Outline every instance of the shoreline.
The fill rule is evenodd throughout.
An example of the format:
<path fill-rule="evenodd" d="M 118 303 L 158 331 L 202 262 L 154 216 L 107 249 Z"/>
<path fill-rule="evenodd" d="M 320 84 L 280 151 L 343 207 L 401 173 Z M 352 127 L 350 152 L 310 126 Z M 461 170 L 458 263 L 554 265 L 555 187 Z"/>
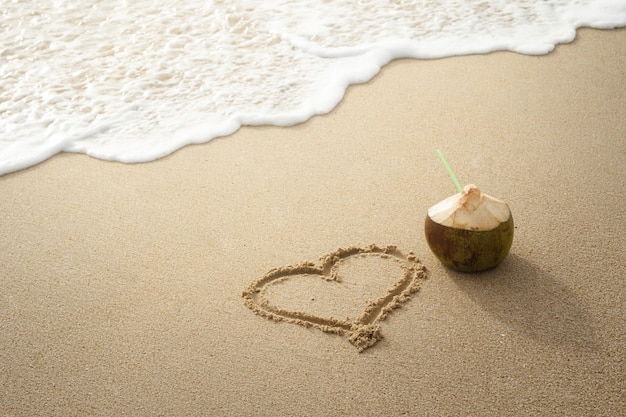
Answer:
<path fill-rule="evenodd" d="M 130 158 L 119 154 L 114 158 L 110 159 L 79 151 L 73 150 L 57 150 L 53 153 L 47 156 L 38 156 L 35 163 L 27 166 L 21 162 L 12 165 L 20 166 L 20 168 L 13 168 L 9 171 L 5 173 L 6 168 L 0 168 L 0 177 L 17 172 L 30 169 L 60 154 L 73 154 L 86 155 L 102 161 L 107 162 L 130 164 L 144 164 L 154 162 L 167 157 L 189 146 L 204 146 L 215 140 L 227 139 L 241 130 L 241 129 L 259 127 L 274 127 L 287 128 L 305 123 L 314 118 L 328 115 L 333 113 L 336 107 L 338 107 L 344 99 L 348 90 L 357 86 L 366 85 L 370 83 L 389 65 L 399 61 L 415 61 L 424 62 L 463 58 L 464 57 L 487 56 L 492 54 L 507 53 L 529 57 L 541 57 L 549 55 L 553 53 L 555 49 L 576 42 L 578 35 L 581 31 L 625 31 L 626 27 L 620 27 L 609 29 L 594 28 L 582 26 L 577 28 L 574 39 L 555 44 L 552 50 L 543 54 L 528 54 L 501 49 L 485 53 L 470 53 L 463 55 L 456 55 L 433 58 L 394 58 L 386 64 L 384 64 L 376 74 L 370 80 L 348 85 L 341 97 L 338 104 L 326 113 L 318 113 L 314 114 L 304 121 L 294 122 L 294 124 L 241 124 L 232 120 L 228 123 L 229 127 L 219 130 L 224 131 L 219 135 L 214 137 L 203 142 L 195 142 L 180 146 L 172 151 L 160 153 L 152 159 L 134 156 Z M 55 146 L 48 146 L 53 149 L 63 148 L 55 144 Z M 234 124 L 239 127 L 233 128 Z M 224 133 L 227 131 L 232 133 Z"/>

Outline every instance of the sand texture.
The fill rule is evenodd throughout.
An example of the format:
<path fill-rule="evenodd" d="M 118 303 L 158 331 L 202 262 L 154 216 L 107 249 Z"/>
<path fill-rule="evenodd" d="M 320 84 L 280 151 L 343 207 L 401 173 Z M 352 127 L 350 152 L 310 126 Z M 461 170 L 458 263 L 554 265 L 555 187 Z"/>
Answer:
<path fill-rule="evenodd" d="M 394 61 L 367 85 L 351 87 L 336 111 L 291 128 L 247 127 L 230 137 L 187 148 L 153 163 L 132 165 L 107 162 L 76 154 L 60 154 L 35 167 L 0 177 L 0 416 L 402 416 L 626 416 L 626 285 L 626 184 L 626 29 L 610 31 L 580 30 L 577 39 L 546 56 L 531 57 L 506 52 L 429 61 Z M 515 219 L 515 239 L 508 258 L 496 269 L 478 274 L 459 274 L 443 267 L 427 247 L 423 230 L 427 208 L 456 191 L 435 153 L 441 148 L 463 184 L 474 183 L 485 192 L 508 203 Z"/>
<path fill-rule="evenodd" d="M 387 318 L 390 313 L 409 300 L 412 294 L 418 291 L 427 275 L 426 271 L 413 254 L 405 255 L 394 246 L 381 248 L 373 244 L 365 248 L 353 247 L 339 249 L 320 258 L 320 264 L 305 262 L 299 265 L 274 268 L 250 284 L 242 293 L 246 306 L 259 315 L 275 321 L 285 321 L 307 327 L 315 327 L 325 332 L 342 335 L 348 332 L 348 340 L 361 352 L 377 343 L 382 337 L 379 322 Z M 322 304 L 322 309 L 344 308 L 346 305 L 355 304 L 363 310 L 352 317 L 348 314 L 343 318 L 329 314 L 308 311 L 321 308 L 310 304 Z M 299 282 L 297 287 L 289 287 L 276 297 L 268 296 L 268 290 L 271 286 L 284 285 L 289 282 Z M 279 298 L 281 294 L 283 302 L 295 304 L 286 308 L 270 299 Z M 373 292 L 371 287 L 376 287 L 375 282 L 382 280 L 388 284 Z M 378 268 L 370 262 L 364 263 L 364 259 L 375 259 L 385 268 Z M 345 263 L 362 264 L 361 268 L 342 268 Z M 365 299 L 360 299 L 359 294 L 364 288 L 369 296 Z M 348 275 L 349 282 L 343 275 Z"/>

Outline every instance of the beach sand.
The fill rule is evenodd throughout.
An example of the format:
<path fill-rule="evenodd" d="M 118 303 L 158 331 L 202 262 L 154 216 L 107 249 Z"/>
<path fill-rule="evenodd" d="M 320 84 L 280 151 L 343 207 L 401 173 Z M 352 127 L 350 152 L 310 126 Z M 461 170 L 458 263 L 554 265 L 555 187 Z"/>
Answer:
<path fill-rule="evenodd" d="M 615 416 L 626 414 L 625 316 L 626 198 L 626 30 L 582 30 L 575 41 L 539 58 L 506 52 L 428 61 L 402 60 L 391 63 L 369 84 L 351 87 L 335 111 L 294 127 L 247 127 L 230 137 L 186 148 L 153 163 L 126 165 L 64 152 L 33 168 L 0 177 L 0 416 L 232 415 L 237 416 L 518 416 L 522 415 Z M 510 255 L 499 268 L 480 274 L 460 274 L 444 268 L 429 250 L 422 232 L 427 208 L 457 191 L 435 153 L 440 147 L 463 184 L 472 182 L 510 205 L 517 226 Z M 343 282 L 323 281 L 323 273 L 290 278 L 288 266 L 310 262 L 317 268 L 320 257 L 342 248 L 370 246 L 394 246 L 405 255 L 412 251 L 429 274 L 403 304 L 378 323 L 382 340 L 360 353 L 347 337 L 257 315 L 245 304 L 244 290 L 275 268 L 288 268 L 284 279 L 265 294 L 286 312 L 300 312 L 310 321 L 355 314 L 402 279 L 402 268 L 386 257 L 347 257 L 341 265 Z"/>

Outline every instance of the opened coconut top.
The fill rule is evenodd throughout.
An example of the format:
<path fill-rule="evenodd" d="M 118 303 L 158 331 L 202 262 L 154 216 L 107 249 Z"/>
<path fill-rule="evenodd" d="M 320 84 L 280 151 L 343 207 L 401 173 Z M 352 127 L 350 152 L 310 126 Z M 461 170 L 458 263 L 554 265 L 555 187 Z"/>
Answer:
<path fill-rule="evenodd" d="M 479 188 L 472 184 L 465 186 L 462 193 L 459 193 L 447 198 L 431 207 L 428 211 L 428 215 L 432 221 L 445 226 L 468 230 L 485 231 L 492 230 L 508 220 L 511 214 L 508 205 L 502 201 L 481 192 Z"/>

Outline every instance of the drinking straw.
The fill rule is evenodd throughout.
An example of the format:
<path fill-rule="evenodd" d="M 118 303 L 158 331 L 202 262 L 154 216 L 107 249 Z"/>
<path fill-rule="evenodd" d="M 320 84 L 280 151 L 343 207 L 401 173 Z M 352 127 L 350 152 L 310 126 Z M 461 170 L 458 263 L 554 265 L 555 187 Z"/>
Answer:
<path fill-rule="evenodd" d="M 446 169 L 459 192 L 462 193 L 463 191 L 462 187 L 459 182 L 449 165 L 444 156 L 441 150 L 437 149 L 437 153 L 443 164 Z"/>

